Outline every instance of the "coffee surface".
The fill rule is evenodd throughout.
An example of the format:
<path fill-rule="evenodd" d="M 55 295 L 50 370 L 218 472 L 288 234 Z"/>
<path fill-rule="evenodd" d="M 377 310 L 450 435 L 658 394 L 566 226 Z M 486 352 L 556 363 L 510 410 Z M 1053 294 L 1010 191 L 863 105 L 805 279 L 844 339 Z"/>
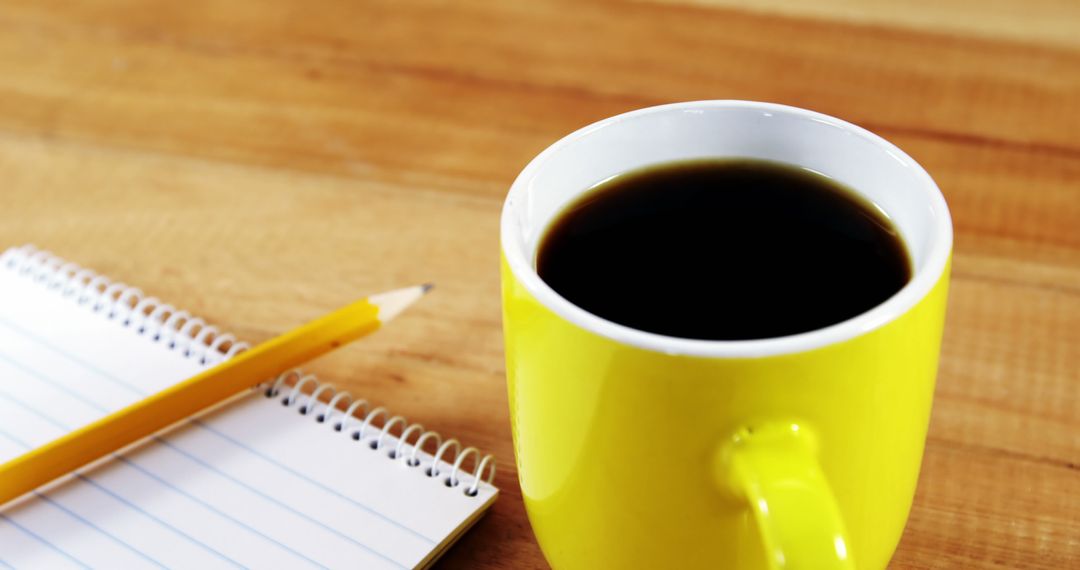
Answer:
<path fill-rule="evenodd" d="M 745 159 L 717 159 L 668 163 L 620 175 L 589 190 L 557 216 L 541 240 L 536 259 L 538 275 L 561 296 L 596 316 L 637 329 L 675 337 L 715 340 L 741 340 L 777 337 L 815 330 L 852 318 L 878 305 L 896 293 L 911 279 L 911 262 L 898 232 L 882 211 L 845 186 L 812 171 L 771 162 Z"/>

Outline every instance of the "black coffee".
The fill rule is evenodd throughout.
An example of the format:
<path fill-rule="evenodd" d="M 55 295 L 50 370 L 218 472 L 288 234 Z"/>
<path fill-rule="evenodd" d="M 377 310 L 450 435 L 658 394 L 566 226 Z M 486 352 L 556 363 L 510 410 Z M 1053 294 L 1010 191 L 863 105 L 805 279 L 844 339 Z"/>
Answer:
<path fill-rule="evenodd" d="M 676 162 L 624 174 L 601 183 L 572 204 L 554 221 L 541 242 L 537 260 L 538 275 L 559 294 L 592 314 L 636 329 L 683 338 L 726 340 L 771 338 L 814 330 L 854 317 L 878 305 L 899 291 L 911 278 L 910 258 L 893 224 L 878 208 L 835 181 L 807 170 L 771 162 L 739 159 Z"/>

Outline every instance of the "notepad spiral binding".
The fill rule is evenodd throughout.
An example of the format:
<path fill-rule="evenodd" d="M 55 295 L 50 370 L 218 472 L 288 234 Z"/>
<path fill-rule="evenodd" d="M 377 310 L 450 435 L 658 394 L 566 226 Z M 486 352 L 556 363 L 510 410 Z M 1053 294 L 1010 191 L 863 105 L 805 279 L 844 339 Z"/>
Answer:
<path fill-rule="evenodd" d="M 31 245 L 5 250 L 0 256 L 0 267 L 33 280 L 82 306 L 188 358 L 196 358 L 201 365 L 214 365 L 247 349 L 249 345 L 207 323 L 202 319 L 145 294 L 137 288 L 110 279 Z M 483 455 L 476 447 L 464 447 L 454 438 L 443 441 L 439 434 L 391 413 L 381 406 L 370 409 L 368 403 L 298 370 L 291 370 L 255 388 L 268 398 L 275 398 L 288 391 L 281 401 L 286 407 L 295 407 L 303 416 L 313 412 L 315 421 L 329 424 L 334 430 L 348 435 L 375 451 L 388 448 L 387 456 L 411 468 L 423 468 L 426 476 L 436 479 L 442 475 L 440 464 L 452 465 L 442 483 L 448 487 L 460 487 L 465 461 L 472 455 L 475 467 L 471 475 L 472 482 L 464 490 L 465 496 L 476 496 L 481 482 L 492 483 L 496 467 L 493 454 Z M 419 454 L 430 441 L 436 450 L 430 463 L 426 465 Z M 395 426 L 400 430 L 397 436 L 390 435 Z M 383 423 L 376 427 L 373 422 L 381 418 Z M 389 438 L 398 440 L 391 447 Z"/>
<path fill-rule="evenodd" d="M 491 484 L 496 468 L 493 455 L 484 455 L 475 447 L 463 447 L 457 439 L 443 440 L 437 432 L 425 429 L 421 424 L 408 422 L 403 416 L 393 415 L 383 406 L 371 408 L 367 400 L 353 398 L 348 392 L 335 390 L 330 384 L 322 383 L 313 375 L 306 375 L 297 369 L 278 375 L 272 384 L 262 386 L 264 396 L 271 399 L 279 397 L 287 387 L 289 392 L 280 401 L 285 407 L 295 407 L 301 415 L 313 415 L 315 421 L 328 424 L 336 431 L 348 434 L 356 441 L 364 442 L 374 452 L 388 447 L 387 456 L 390 460 L 400 460 L 405 465 L 412 468 L 421 467 L 423 462 L 418 454 L 430 440 L 436 448 L 432 461 L 423 470 L 428 477 L 437 478 L 442 474 L 438 466 L 449 451 L 453 453 L 453 464 L 443 482 L 448 487 L 458 487 L 462 481 L 458 477 L 467 458 L 473 455 L 475 468 L 471 476 L 472 483 L 465 488 L 464 495 L 476 497 L 481 480 Z M 400 429 L 396 444 L 391 445 L 387 438 L 395 427 Z M 380 418 L 384 421 L 376 430 L 372 422 Z M 329 398 L 325 403 L 320 397 Z M 309 393 L 303 390 L 310 386 Z M 373 428 L 378 432 L 371 434 Z"/>
<path fill-rule="evenodd" d="M 203 365 L 216 364 L 250 347 L 247 343 L 239 342 L 234 335 L 220 332 L 203 320 L 152 297 L 145 296 L 140 289 L 110 279 L 31 245 L 6 250 L 0 257 L 0 266 L 27 277 L 93 311 L 179 353 L 187 358 L 196 358 Z"/>

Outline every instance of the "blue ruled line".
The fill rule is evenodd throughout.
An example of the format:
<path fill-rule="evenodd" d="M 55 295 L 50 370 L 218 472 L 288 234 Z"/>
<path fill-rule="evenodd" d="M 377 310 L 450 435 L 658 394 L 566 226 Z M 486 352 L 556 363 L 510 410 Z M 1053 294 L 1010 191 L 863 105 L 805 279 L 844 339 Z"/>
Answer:
<path fill-rule="evenodd" d="M 97 531 L 119 545 L 139 556 L 145 560 L 161 568 L 167 569 L 168 567 L 146 554 L 137 549 L 130 544 L 116 537 L 102 528 L 56 501 L 44 493 L 34 492 L 37 496 L 87 526 Z"/>
<path fill-rule="evenodd" d="M 80 474 L 79 478 L 99 489 L 123 504 L 152 520 L 156 522 L 163 527 L 170 530 L 194 544 L 217 556 L 224 561 L 238 568 L 245 568 L 243 565 L 215 549 L 204 543 L 157 517 L 93 480 Z"/>
<path fill-rule="evenodd" d="M 27 374 L 44 383 L 53 387 L 67 395 L 96 410 L 103 413 L 109 413 L 109 410 L 94 402 L 88 399 L 78 392 L 72 391 L 69 387 L 54 381 L 35 370 L 31 369 L 3 354 L 0 354 L 0 360 Z"/>
<path fill-rule="evenodd" d="M 401 564 L 368 546 L 301 511 L 297 510 L 269 495 L 222 471 L 193 455 L 181 449 L 170 442 L 163 439 L 158 439 L 161 443 L 206 469 L 248 490 L 262 498 L 280 506 L 285 509 L 354 544 L 389 563 L 402 567 Z"/>
<path fill-rule="evenodd" d="M 53 499 L 44 493 L 34 491 L 35 495 L 87 526 L 148 561 L 162 568 L 168 568 L 161 563 L 96 525 Z M 8 400 L 14 402 L 23 408 L 41 417 L 47 417 L 38 411 L 23 403 L 0 392 L 0 396 L 4 396 Z M 1 433 L 10 440 L 19 443 L 26 449 L 30 449 L 29 445 L 5 431 Z M 84 476 L 78 475 L 82 479 L 88 481 Z M 62 424 L 60 428 L 67 429 Z M 14 524 L 14 520 L 8 519 Z"/>
<path fill-rule="evenodd" d="M 87 476 L 80 474 L 76 474 L 79 479 L 95 487 L 125 505 L 159 524 L 163 527 L 174 532 L 184 538 L 233 565 L 240 568 L 244 568 L 244 566 L 226 556 L 222 553 L 166 522 L 153 515 Z M 31 445 L 5 431 L 0 430 L 0 435 L 20 445 L 25 449 L 32 449 Z"/>
<path fill-rule="evenodd" d="M 123 456 L 114 454 L 113 457 L 149 476 L 168 488 L 224 517 L 238 526 L 247 530 L 318 566 L 318 563 L 296 552 L 286 545 L 254 529 L 242 522 L 222 513 L 205 502 L 179 489 L 141 467 Z M 148 556 L 106 532 L 89 521 L 57 503 L 42 493 L 34 493 L 51 503 L 81 522 L 137 553 L 156 564 L 161 565 Z M 15 399 L 0 391 L 0 396 L 5 398 L 31 413 L 50 421 L 62 429 L 70 430 L 70 428 L 50 418 L 41 412 L 26 404 Z M 178 535 L 185 536 L 176 529 L 171 527 Z M 6 436 L 14 441 L 14 437 L 4 432 Z"/>
<path fill-rule="evenodd" d="M 16 570 L 15 567 L 8 563 L 2 559 L 0 559 L 0 567 L 5 568 L 11 570 Z"/>
<path fill-rule="evenodd" d="M 0 430 L 0 435 L 2 435 L 11 441 L 19 445 L 24 449 L 31 449 L 33 446 L 17 437 L 4 430 Z"/>
<path fill-rule="evenodd" d="M 0 391 L 0 397 L 12 403 L 30 413 L 30 414 L 38 417 L 57 428 L 66 431 L 64 432 L 71 431 L 71 428 L 56 420 L 50 416 L 12 396 L 4 392 Z"/>
<path fill-rule="evenodd" d="M 209 503 L 176 487 L 164 479 L 125 457 L 117 455 L 116 459 L 128 465 L 161 484 L 223 518 L 279 546 L 283 549 L 308 562 L 321 568 L 326 567 L 287 546 L 251 527 L 218 509 Z"/>
<path fill-rule="evenodd" d="M 392 564 L 400 566 L 397 562 L 369 546 L 282 502 L 278 499 L 262 492 L 230 476 L 156 435 L 154 439 L 208 469 L 233 481 L 268 501 L 296 514 L 360 547 L 364 550 Z M 425 541 L 431 543 L 430 539 L 397 523 L 337 492 L 322 485 L 291 469 L 268 458 L 220 432 L 196 420 L 194 423 L 255 455 L 344 499 L 407 531 Z M 1 391 L 0 397 L 12 402 L 23 409 L 51 423 L 60 429 L 70 432 L 72 428 L 52 418 L 31 406 Z M 264 538 L 271 541 L 301 557 L 310 560 L 287 546 L 269 537 L 240 521 L 227 517 L 235 523 Z M 154 476 L 155 479 L 184 496 L 206 506 L 208 504 L 171 485 L 164 480 Z M 148 474 L 149 472 L 126 458 L 115 455 L 126 463 Z M 184 538 L 191 538 L 178 530 L 170 526 L 168 527 Z M 221 554 L 203 544 L 198 544 L 217 554 Z M 21 442 L 25 448 L 31 448 L 25 442 Z M 214 509 L 219 514 L 224 514 Z"/>
<path fill-rule="evenodd" d="M 430 544 L 435 544 L 435 541 L 404 525 L 395 521 L 363 504 L 325 485 L 286 465 L 282 464 L 224 433 L 196 419 L 191 422 L 224 440 L 275 466 L 327 492 L 376 516 L 386 522 Z"/>
<path fill-rule="evenodd" d="M 19 530 L 72 562 L 78 566 L 85 569 L 90 570 L 90 567 L 70 554 L 55 545 L 17 522 L 12 518 L 0 512 L 0 519 L 7 521 Z"/>
<path fill-rule="evenodd" d="M 82 359 L 71 354 L 42 337 L 17 325 L 6 319 L 0 317 L 0 324 L 4 325 L 25 337 L 42 345 L 64 356 L 84 368 L 94 372 L 135 393 L 141 395 L 145 395 L 141 390 L 121 379 L 114 377 L 92 364 Z"/>
<path fill-rule="evenodd" d="M 192 419 L 191 423 L 217 436 L 233 445 L 306 482 L 373 515 L 387 523 L 431 545 L 435 545 L 436 541 L 360 502 L 256 450 L 197 419 Z M 31 333 L 0 319 L 2 323 L 7 325 L 14 330 L 67 358 L 78 365 L 142 396 L 147 394 L 105 371 Z M 291 508 L 275 499 L 271 499 L 278 505 Z"/>

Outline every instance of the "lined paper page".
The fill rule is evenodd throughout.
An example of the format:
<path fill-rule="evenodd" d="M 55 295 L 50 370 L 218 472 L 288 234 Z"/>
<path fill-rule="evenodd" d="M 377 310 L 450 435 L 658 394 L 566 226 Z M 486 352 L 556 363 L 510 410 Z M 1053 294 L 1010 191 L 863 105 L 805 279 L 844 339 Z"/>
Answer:
<path fill-rule="evenodd" d="M 483 482 L 476 497 L 463 492 L 474 480 L 462 473 L 460 487 L 448 488 L 441 478 L 424 474 L 433 458 L 421 452 L 422 466 L 412 467 L 386 456 L 397 440 L 389 435 L 378 451 L 368 445 L 380 432 L 370 428 L 361 442 L 349 436 L 360 421 L 340 432 L 313 419 L 323 406 L 306 415 L 298 413 L 300 404 L 283 406 L 280 399 L 254 391 L 136 448 L 0 508 L 0 568 L 411 568 L 420 564 L 484 511 L 498 492 Z M 11 458 L 200 371 L 199 363 L 33 281 L 0 266 L 0 462 Z M 443 476 L 452 468 L 441 462 Z"/>

